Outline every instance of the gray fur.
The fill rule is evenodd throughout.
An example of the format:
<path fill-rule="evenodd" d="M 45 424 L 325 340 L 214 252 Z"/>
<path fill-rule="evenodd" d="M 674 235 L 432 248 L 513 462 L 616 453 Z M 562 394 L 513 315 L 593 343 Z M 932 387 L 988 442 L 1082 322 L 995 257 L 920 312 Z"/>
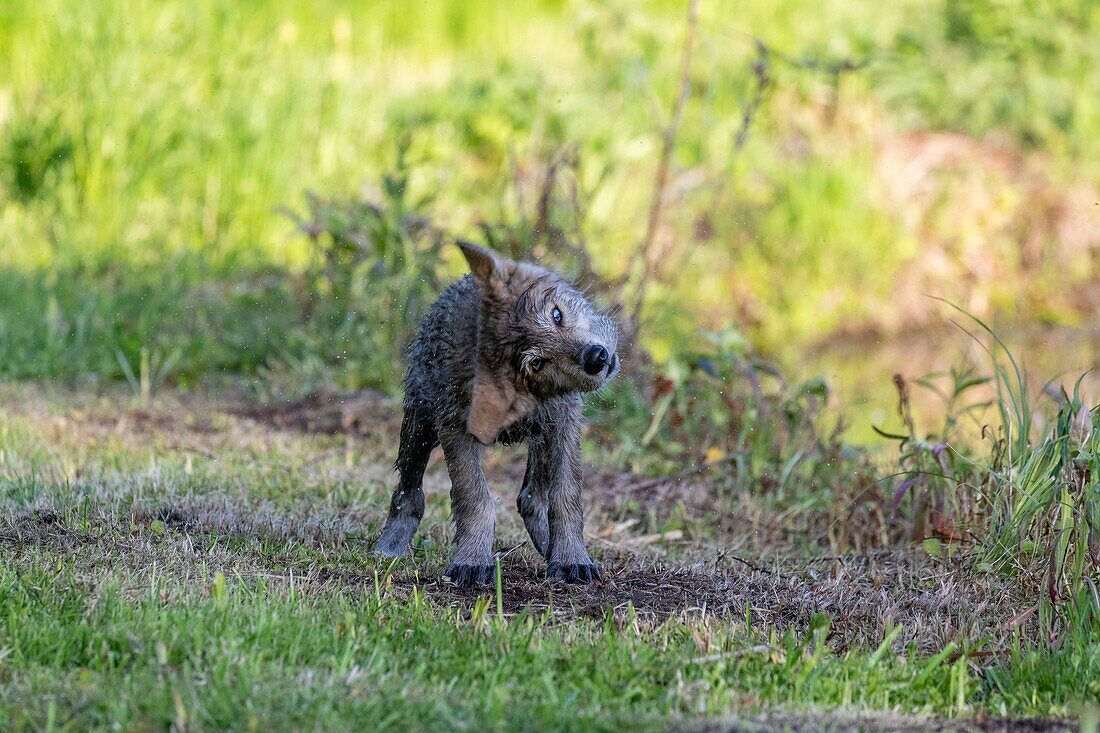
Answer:
<path fill-rule="evenodd" d="M 410 350 L 397 469 L 399 476 L 385 527 L 375 549 L 384 556 L 405 556 L 425 510 L 421 482 L 430 451 L 441 444 L 452 484 L 451 499 L 455 530 L 454 556 L 446 575 L 459 586 L 481 585 L 493 580 L 495 508 L 481 465 L 484 448 L 496 442 L 528 444 L 527 470 L 516 504 L 536 549 L 547 559 L 547 576 L 585 584 L 599 578 L 599 570 L 584 547 L 580 465 L 581 393 L 601 388 L 618 368 L 616 325 L 608 316 L 597 311 L 584 296 L 555 273 L 531 264 L 513 262 L 475 245 L 459 243 L 473 273 L 445 290 L 422 322 Z"/>

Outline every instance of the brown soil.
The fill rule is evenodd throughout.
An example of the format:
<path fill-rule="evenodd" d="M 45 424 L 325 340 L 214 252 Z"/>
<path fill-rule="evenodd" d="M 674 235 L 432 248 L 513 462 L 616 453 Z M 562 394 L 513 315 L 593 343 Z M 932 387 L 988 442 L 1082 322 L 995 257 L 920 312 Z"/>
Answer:
<path fill-rule="evenodd" d="M 542 559 L 528 552 L 510 555 L 503 564 L 502 602 L 505 612 L 550 612 L 557 618 L 623 616 L 630 607 L 638 617 L 656 619 L 686 613 L 746 620 L 755 628 L 808 631 L 822 613 L 830 617 L 830 642 L 838 649 L 877 645 L 891 627 L 904 626 L 895 643 L 895 649 L 931 653 L 954 641 L 1012 637 L 1001 626 L 1020 608 L 1007 583 L 988 577 L 976 577 L 963 563 L 953 568 L 928 569 L 915 553 L 897 553 L 871 558 L 839 560 L 832 565 L 791 562 L 767 570 L 744 567 L 724 569 L 687 567 L 629 557 L 601 555 L 604 580 L 591 586 L 573 586 L 544 579 Z M 430 599 L 445 605 L 470 605 L 478 595 L 493 595 L 495 590 L 459 590 L 444 580 L 398 571 L 388 581 L 393 592 L 406 593 L 416 587 Z M 988 659 L 1000 653 L 987 645 L 979 656 Z"/>
<path fill-rule="evenodd" d="M 234 410 L 235 414 L 283 429 L 291 429 L 309 433 L 334 434 L 347 434 L 370 437 L 382 434 L 394 436 L 399 433 L 401 417 L 401 400 L 389 398 L 372 389 L 349 393 L 324 392 L 288 403 L 240 407 Z"/>
<path fill-rule="evenodd" d="M 989 717 L 979 717 L 968 719 L 949 719 L 884 715 L 854 715 L 823 711 L 800 714 L 773 714 L 752 718 L 739 718 L 694 722 L 671 727 L 678 733 L 769 733 L 805 731 L 816 731 L 824 733 L 960 733 L 974 731 L 993 733 L 1048 733 L 1077 730 L 1069 722 L 1055 719 L 1037 718 L 1012 719 Z"/>

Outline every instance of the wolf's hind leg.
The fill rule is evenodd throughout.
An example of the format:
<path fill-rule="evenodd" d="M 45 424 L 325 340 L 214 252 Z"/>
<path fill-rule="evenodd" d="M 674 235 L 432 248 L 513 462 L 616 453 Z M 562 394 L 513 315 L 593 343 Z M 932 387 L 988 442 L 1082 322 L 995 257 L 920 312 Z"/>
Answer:
<path fill-rule="evenodd" d="M 422 485 L 423 476 L 432 450 L 438 443 L 437 433 L 431 416 L 427 411 L 414 405 L 406 405 L 402 422 L 399 451 L 396 466 L 399 476 L 398 484 L 392 496 L 389 514 L 381 535 L 375 547 L 375 552 L 388 557 L 399 557 L 407 553 L 423 516 L 425 503 Z"/>
<path fill-rule="evenodd" d="M 523 484 L 517 498 L 517 506 L 533 544 L 536 549 L 543 557 L 547 556 L 549 541 L 547 490 L 545 482 L 536 481 L 534 477 L 539 472 L 546 472 L 548 468 L 545 459 L 547 455 L 545 448 L 541 443 L 542 436 L 535 436 L 529 440 L 527 464 Z"/>

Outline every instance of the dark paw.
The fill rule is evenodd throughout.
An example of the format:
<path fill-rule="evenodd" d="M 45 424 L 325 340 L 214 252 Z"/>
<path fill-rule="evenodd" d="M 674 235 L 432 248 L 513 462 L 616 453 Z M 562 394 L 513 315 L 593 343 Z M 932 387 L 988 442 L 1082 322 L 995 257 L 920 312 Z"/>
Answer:
<path fill-rule="evenodd" d="M 588 584 L 602 579 L 598 566 L 590 564 L 568 564 L 550 563 L 547 567 L 547 578 L 563 580 L 568 583 Z"/>
<path fill-rule="evenodd" d="M 451 565 L 443 575 L 450 578 L 451 582 L 459 588 L 469 588 L 487 585 L 495 581 L 495 565 L 484 566 L 476 565 Z"/>
<path fill-rule="evenodd" d="M 388 520 L 374 548 L 375 553 L 384 557 L 393 558 L 406 556 L 409 552 L 411 543 L 419 524 L 419 520 L 409 517 L 397 517 Z"/>
<path fill-rule="evenodd" d="M 378 555 L 388 558 L 397 558 L 407 556 L 410 547 L 409 543 L 402 538 L 395 539 L 391 537 L 382 536 L 375 546 L 373 552 Z"/>

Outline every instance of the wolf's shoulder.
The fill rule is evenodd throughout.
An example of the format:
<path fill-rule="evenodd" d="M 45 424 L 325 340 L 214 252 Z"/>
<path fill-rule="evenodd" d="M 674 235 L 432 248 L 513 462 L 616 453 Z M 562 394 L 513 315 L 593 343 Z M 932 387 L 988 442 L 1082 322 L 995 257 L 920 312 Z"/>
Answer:
<path fill-rule="evenodd" d="M 468 275 L 443 290 L 421 322 L 413 345 L 415 353 L 417 344 L 426 343 L 447 343 L 455 347 L 475 341 L 481 302 L 477 286 L 473 278 Z"/>
<path fill-rule="evenodd" d="M 461 307 L 469 305 L 475 308 L 481 303 L 476 282 L 472 275 L 468 274 L 445 288 L 435 302 L 435 307 Z"/>
<path fill-rule="evenodd" d="M 481 302 L 477 286 L 472 276 L 468 275 L 444 289 L 433 304 L 426 320 L 438 323 L 449 322 L 456 323 L 466 321 L 476 321 L 480 308 Z"/>

